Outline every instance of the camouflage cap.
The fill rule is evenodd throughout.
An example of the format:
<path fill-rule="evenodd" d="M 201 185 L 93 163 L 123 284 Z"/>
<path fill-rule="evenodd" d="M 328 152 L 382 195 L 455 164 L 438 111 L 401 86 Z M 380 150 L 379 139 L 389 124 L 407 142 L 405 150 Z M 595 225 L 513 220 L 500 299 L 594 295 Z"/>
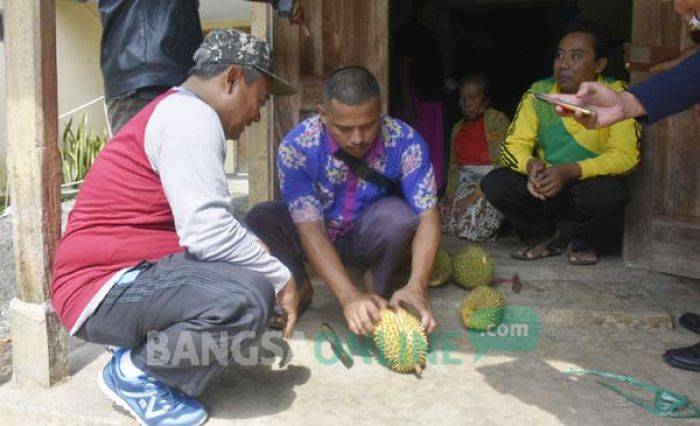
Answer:
<path fill-rule="evenodd" d="M 275 95 L 290 95 L 297 92 L 291 85 L 274 73 L 271 48 L 267 42 L 244 32 L 228 28 L 230 29 L 217 29 L 209 32 L 200 46 L 195 53 L 193 58 L 196 64 L 224 64 L 248 66 L 255 68 L 269 77 L 272 81 L 270 92 Z"/>

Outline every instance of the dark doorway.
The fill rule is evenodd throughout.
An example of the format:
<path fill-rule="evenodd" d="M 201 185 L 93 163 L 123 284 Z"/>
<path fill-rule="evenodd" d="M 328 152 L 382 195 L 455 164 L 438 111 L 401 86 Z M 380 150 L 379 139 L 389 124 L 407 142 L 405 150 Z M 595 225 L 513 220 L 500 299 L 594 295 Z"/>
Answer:
<path fill-rule="evenodd" d="M 628 80 L 622 58 L 622 43 L 631 40 L 632 0 L 557 0 L 528 1 L 506 0 L 443 0 L 443 15 L 435 22 L 436 34 L 444 59 L 445 77 L 457 81 L 465 75 L 475 72 L 484 73 L 492 81 L 493 97 L 493 106 L 511 117 L 523 93 L 533 82 L 551 75 L 553 57 L 560 34 L 567 24 L 576 18 L 581 18 L 595 21 L 611 29 L 617 45 L 616 55 L 612 57 L 606 75 Z M 391 22 L 392 46 L 396 46 L 400 29 L 414 18 L 416 0 L 394 0 L 391 5 Z M 445 96 L 445 123 L 454 123 L 459 117 L 456 91 Z M 396 104 L 400 90 L 396 65 L 395 50 L 392 50 L 392 102 Z"/>

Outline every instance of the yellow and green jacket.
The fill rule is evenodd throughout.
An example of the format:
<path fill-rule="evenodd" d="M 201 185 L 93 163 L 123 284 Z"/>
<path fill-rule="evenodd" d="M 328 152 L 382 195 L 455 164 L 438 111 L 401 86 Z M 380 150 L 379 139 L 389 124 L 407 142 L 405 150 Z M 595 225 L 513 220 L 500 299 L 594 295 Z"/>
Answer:
<path fill-rule="evenodd" d="M 575 163 L 580 164 L 582 171 L 581 179 L 604 175 L 621 175 L 633 172 L 639 161 L 639 153 L 638 142 L 642 129 L 634 119 L 622 121 L 608 128 L 589 130 L 570 117 L 559 117 L 553 106 L 536 99 L 533 93 L 558 93 L 559 89 L 553 77 L 534 83 L 523 97 L 500 151 L 500 159 L 503 164 L 525 175 L 527 162 L 534 157 L 540 159 L 551 165 L 559 165 Z M 626 90 L 626 83 L 608 78 L 600 78 L 599 81 L 618 91 Z"/>

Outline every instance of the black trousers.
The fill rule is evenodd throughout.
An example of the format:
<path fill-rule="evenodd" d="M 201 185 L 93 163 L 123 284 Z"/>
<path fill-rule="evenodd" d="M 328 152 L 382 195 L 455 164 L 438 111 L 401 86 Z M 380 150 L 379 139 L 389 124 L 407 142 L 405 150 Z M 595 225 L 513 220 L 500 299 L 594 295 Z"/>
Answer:
<path fill-rule="evenodd" d="M 131 348 L 133 364 L 150 375 L 192 396 L 199 395 L 211 381 L 231 363 L 247 364 L 257 362 L 242 355 L 265 329 L 272 312 L 275 299 L 274 287 L 264 276 L 242 267 L 222 262 L 200 262 L 183 253 L 165 256 L 155 263 L 140 266 L 141 271 L 133 281 L 121 280 L 112 287 L 96 311 L 77 332 L 77 336 L 89 342 Z"/>
<path fill-rule="evenodd" d="M 626 177 L 602 176 L 571 182 L 556 197 L 543 201 L 538 200 L 527 191 L 527 176 L 507 168 L 499 168 L 486 175 L 481 182 L 482 189 L 490 203 L 503 213 L 514 227 L 518 235 L 525 244 L 532 246 L 544 242 L 556 233 L 556 219 L 564 217 L 573 219 L 572 241 L 575 246 L 596 246 L 601 237 L 608 237 L 610 232 L 621 232 L 619 225 L 624 214 L 624 208 L 629 199 L 629 193 Z"/>

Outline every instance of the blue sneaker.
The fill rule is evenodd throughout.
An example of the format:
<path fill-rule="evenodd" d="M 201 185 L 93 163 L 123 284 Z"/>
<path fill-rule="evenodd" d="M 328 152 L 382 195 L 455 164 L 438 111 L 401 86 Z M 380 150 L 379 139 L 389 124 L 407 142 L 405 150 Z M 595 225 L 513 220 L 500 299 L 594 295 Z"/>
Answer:
<path fill-rule="evenodd" d="M 196 400 L 150 376 L 143 375 L 133 379 L 124 377 L 119 367 L 121 358 L 127 351 L 120 348 L 104 368 L 98 379 L 99 388 L 115 403 L 129 412 L 142 426 L 198 426 L 207 422 L 208 416 L 202 404 Z"/>
<path fill-rule="evenodd" d="M 120 349 L 121 349 L 120 347 L 111 345 L 104 345 L 105 350 L 112 355 L 113 355 Z"/>

